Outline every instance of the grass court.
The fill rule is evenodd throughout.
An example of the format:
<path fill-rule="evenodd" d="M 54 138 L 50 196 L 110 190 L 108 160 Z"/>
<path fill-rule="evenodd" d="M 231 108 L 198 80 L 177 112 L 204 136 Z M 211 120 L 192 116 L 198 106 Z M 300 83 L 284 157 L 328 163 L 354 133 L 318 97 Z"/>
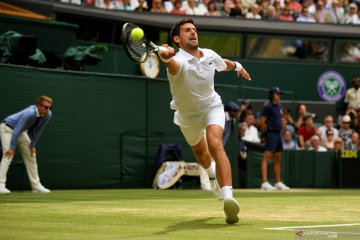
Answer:
<path fill-rule="evenodd" d="M 14 191 L 9 195 L 0 195 L 0 240 L 32 239 L 37 240 L 92 240 L 131 239 L 158 240 L 162 239 L 195 240 L 205 240 L 214 239 L 218 240 L 245 239 L 258 240 L 307 239 L 360 239 L 360 190 L 300 189 L 292 189 L 287 192 L 266 192 L 256 189 L 235 190 L 234 195 L 240 204 L 240 223 L 233 225 L 225 224 L 221 203 L 214 198 L 211 193 L 200 190 L 163 190 L 141 189 L 112 189 L 110 190 L 54 190 L 49 194 L 34 194 L 29 191 L 20 192 Z"/>

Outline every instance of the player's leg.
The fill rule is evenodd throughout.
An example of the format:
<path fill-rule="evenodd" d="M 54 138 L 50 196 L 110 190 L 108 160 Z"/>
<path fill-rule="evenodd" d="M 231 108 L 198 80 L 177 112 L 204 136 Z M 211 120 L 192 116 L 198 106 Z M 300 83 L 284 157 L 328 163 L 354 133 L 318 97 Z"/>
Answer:
<path fill-rule="evenodd" d="M 206 135 L 208 143 L 208 148 L 211 155 L 214 159 L 216 163 L 216 174 L 219 180 L 223 196 L 223 207 L 226 219 L 226 223 L 231 224 L 237 223 L 239 220 L 238 214 L 240 210 L 238 202 L 233 198 L 232 185 L 232 180 L 231 167 L 230 162 L 225 152 L 222 142 L 222 138 L 223 128 L 216 124 L 211 124 L 207 126 Z"/>
<path fill-rule="evenodd" d="M 212 156 L 216 163 L 216 173 L 219 183 L 221 187 L 226 186 L 232 186 L 232 181 L 231 168 L 229 160 L 225 152 L 222 142 L 222 137 L 223 129 L 218 125 L 214 124 L 207 126 L 206 134 L 210 155 Z"/>
<path fill-rule="evenodd" d="M 200 125 L 194 124 L 193 126 L 181 127 L 181 130 L 187 142 L 191 147 L 195 158 L 199 164 L 203 167 L 207 174 L 209 179 L 210 185 L 214 195 L 218 200 L 222 200 L 223 196 L 220 188 L 217 181 L 216 176 L 216 168 L 215 163 L 212 159 L 210 155 L 205 137 L 205 129 Z"/>

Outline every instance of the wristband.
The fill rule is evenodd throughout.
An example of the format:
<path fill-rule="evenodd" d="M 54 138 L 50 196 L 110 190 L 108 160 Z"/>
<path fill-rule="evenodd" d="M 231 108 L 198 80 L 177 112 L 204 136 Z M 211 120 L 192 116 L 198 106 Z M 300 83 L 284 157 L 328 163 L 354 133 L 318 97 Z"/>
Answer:
<path fill-rule="evenodd" d="M 234 60 L 235 66 L 234 71 L 239 71 L 243 69 L 242 65 L 238 62 L 235 62 Z"/>
<path fill-rule="evenodd" d="M 161 57 L 161 55 L 159 55 L 159 59 L 160 58 L 162 62 L 167 63 L 169 63 L 170 62 L 172 58 L 166 59 Z"/>

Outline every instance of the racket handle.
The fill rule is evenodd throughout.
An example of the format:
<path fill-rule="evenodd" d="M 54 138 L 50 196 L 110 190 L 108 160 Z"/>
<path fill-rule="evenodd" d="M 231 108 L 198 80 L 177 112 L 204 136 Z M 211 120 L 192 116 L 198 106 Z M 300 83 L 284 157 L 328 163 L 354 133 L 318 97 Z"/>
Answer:
<path fill-rule="evenodd" d="M 158 46 L 158 50 L 159 54 L 164 53 L 170 51 L 166 48 L 161 46 Z"/>

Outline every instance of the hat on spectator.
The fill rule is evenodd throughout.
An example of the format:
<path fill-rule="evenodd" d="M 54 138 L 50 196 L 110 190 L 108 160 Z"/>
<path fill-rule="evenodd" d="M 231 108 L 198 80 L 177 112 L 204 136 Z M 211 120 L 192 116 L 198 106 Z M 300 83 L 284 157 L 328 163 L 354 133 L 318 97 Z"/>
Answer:
<path fill-rule="evenodd" d="M 351 119 L 349 115 L 344 115 L 342 119 L 342 122 L 345 123 L 350 123 L 351 121 Z"/>
<path fill-rule="evenodd" d="M 355 3 L 351 3 L 350 5 L 349 3 L 349 10 L 351 8 L 358 9 L 357 5 Z"/>
<path fill-rule="evenodd" d="M 236 103 L 232 101 L 228 102 L 225 106 L 225 111 L 231 111 L 229 110 L 235 111 L 239 111 L 240 109 L 239 105 Z"/>

